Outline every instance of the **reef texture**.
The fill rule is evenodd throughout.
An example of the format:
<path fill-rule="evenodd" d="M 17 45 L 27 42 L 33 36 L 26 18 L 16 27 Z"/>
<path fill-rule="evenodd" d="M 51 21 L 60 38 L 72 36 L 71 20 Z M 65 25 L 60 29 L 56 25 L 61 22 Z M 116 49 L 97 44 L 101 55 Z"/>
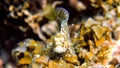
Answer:
<path fill-rule="evenodd" d="M 120 66 L 120 14 L 120 1 L 118 0 L 80 0 L 82 1 L 76 0 L 57 1 L 47 0 L 39 0 L 31 1 L 27 0 L 23 1 L 21 0 L 21 4 L 19 5 L 15 5 L 13 0 L 13 5 L 8 6 L 9 10 L 8 9 L 9 13 L 7 16 L 8 20 L 4 21 L 6 25 L 13 26 L 14 23 L 9 23 L 10 19 L 16 19 L 27 25 L 20 25 L 15 27 L 23 32 L 27 32 L 31 29 L 33 33 L 37 35 L 37 37 L 41 40 L 35 40 L 31 38 L 25 39 L 25 40 L 18 43 L 18 47 L 12 50 L 12 55 L 15 60 L 16 60 L 18 68 L 119 68 Z M 9 4 L 10 3 L 6 1 L 8 0 L 5 0 L 5 3 Z"/>

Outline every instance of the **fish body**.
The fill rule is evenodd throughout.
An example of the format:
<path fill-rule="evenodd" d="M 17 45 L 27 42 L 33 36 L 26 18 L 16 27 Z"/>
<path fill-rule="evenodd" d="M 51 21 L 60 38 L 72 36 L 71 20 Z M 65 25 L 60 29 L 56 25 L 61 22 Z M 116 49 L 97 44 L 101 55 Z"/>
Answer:
<path fill-rule="evenodd" d="M 56 9 L 57 15 L 57 21 L 60 26 L 60 32 L 55 35 L 54 38 L 55 46 L 54 51 L 58 53 L 62 53 L 67 51 L 66 50 L 70 47 L 71 43 L 70 45 L 69 31 L 68 24 L 67 24 L 69 17 L 69 13 L 66 9 L 62 8 L 58 8 Z"/>

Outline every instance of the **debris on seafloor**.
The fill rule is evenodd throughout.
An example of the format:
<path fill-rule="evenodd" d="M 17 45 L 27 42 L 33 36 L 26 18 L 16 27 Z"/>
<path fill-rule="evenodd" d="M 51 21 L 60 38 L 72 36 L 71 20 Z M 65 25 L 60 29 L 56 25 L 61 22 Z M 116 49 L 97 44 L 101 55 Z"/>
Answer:
<path fill-rule="evenodd" d="M 81 23 L 73 24 L 72 22 L 72 26 L 71 29 L 73 30 L 70 30 L 68 24 L 67 25 L 69 15 L 67 10 L 66 10 L 63 8 L 58 8 L 57 11 L 54 11 L 54 7 L 53 10 L 49 10 L 51 11 L 57 13 L 56 14 L 52 16 L 56 16 L 57 14 L 57 22 L 59 27 L 60 28 L 52 31 L 55 32 L 53 36 L 52 33 L 47 33 L 52 36 L 48 39 L 45 38 L 39 37 L 46 41 L 36 41 L 33 39 L 26 39 L 25 41 L 18 43 L 19 47 L 18 47 L 12 51 L 12 54 L 18 64 L 18 67 L 29 68 L 116 68 L 118 67 L 119 68 L 120 60 L 120 49 L 119 51 L 120 45 L 120 24 L 119 17 L 120 12 L 119 12 L 119 1 L 117 0 L 113 3 L 114 0 L 107 0 L 106 2 L 102 2 L 102 0 L 97 0 L 100 2 L 98 2 L 95 0 L 90 0 L 91 2 L 92 7 L 98 8 L 100 7 L 104 10 L 103 15 L 96 15 L 93 17 L 91 17 L 86 20 L 81 21 Z M 48 16 L 46 18 L 54 19 L 52 18 L 50 14 L 44 14 Z M 118 4 L 117 8 L 110 5 L 115 4 L 118 3 Z M 26 21 L 29 25 L 28 20 L 26 17 Z M 10 10 L 14 9 L 11 6 Z M 44 30 L 46 32 L 47 30 L 48 29 Z M 48 11 L 50 7 L 47 9 Z M 33 26 L 31 25 L 30 25 L 31 27 Z M 114 39 L 113 37 L 114 35 Z"/>

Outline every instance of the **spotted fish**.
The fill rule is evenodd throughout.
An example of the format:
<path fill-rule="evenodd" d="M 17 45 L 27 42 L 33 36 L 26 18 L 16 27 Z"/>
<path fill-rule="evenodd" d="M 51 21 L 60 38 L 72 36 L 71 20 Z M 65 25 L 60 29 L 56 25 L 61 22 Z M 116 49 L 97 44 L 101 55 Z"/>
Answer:
<path fill-rule="evenodd" d="M 54 36 L 55 47 L 54 50 L 55 52 L 60 53 L 67 52 L 65 51 L 69 49 L 67 48 L 69 48 L 71 44 L 70 45 L 69 31 L 68 24 L 67 24 L 69 17 L 69 13 L 66 9 L 59 7 L 61 8 L 57 8 L 56 10 L 57 14 L 57 21 L 60 27 L 60 32 L 55 35 L 57 36 Z"/>

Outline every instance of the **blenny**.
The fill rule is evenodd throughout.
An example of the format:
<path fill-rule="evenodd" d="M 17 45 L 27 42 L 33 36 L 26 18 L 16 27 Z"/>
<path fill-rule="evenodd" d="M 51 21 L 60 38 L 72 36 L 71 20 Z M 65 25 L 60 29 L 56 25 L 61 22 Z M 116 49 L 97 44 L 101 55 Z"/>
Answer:
<path fill-rule="evenodd" d="M 57 21 L 60 26 L 60 32 L 55 35 L 54 38 L 55 46 L 54 51 L 57 53 L 62 53 L 66 52 L 66 50 L 70 49 L 68 48 L 72 46 L 71 45 L 69 34 L 69 30 L 67 22 L 68 22 L 69 16 L 69 12 L 65 9 L 60 7 L 56 9 L 57 15 Z"/>

